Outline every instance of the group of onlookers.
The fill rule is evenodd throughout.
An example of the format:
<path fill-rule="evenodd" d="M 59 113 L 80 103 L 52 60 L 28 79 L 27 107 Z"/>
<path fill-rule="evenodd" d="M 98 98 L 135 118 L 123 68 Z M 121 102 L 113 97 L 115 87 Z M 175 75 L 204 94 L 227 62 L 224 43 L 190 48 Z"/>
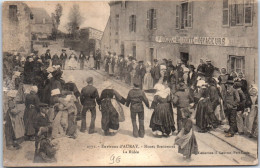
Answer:
<path fill-rule="evenodd" d="M 73 76 L 69 76 L 64 82 L 62 73 L 66 63 L 66 54 L 64 50 L 58 60 L 55 55 L 51 57 L 48 49 L 43 57 L 39 57 L 35 54 L 31 54 L 25 59 L 15 53 L 12 60 L 14 72 L 5 71 L 10 76 L 13 87 L 7 94 L 7 108 L 5 116 L 5 129 L 6 145 L 8 149 L 20 149 L 19 139 L 24 138 L 35 142 L 35 162 L 50 162 L 55 161 L 55 146 L 51 142 L 51 138 L 66 136 L 73 138 L 77 138 L 77 121 L 81 119 L 81 133 L 86 131 L 86 112 L 91 111 L 91 120 L 88 134 L 95 134 L 96 105 L 102 113 L 101 126 L 105 136 L 114 136 L 119 128 L 119 123 L 125 120 L 124 111 L 121 105 L 130 106 L 131 118 L 133 129 L 133 136 L 143 138 L 145 134 L 144 117 L 144 105 L 153 110 L 149 125 L 155 137 L 170 136 L 177 130 L 178 134 L 174 142 L 179 146 L 179 152 L 188 158 L 199 152 L 192 126 L 193 122 L 191 115 L 195 118 L 198 131 L 204 133 L 218 127 L 227 121 L 230 127 L 226 131 L 226 137 L 233 137 L 237 131 L 240 135 L 245 133 L 252 137 L 257 135 L 258 123 L 257 117 L 258 113 L 258 92 L 257 87 L 253 85 L 248 87 L 242 72 L 238 73 L 234 72 L 228 74 L 225 68 L 219 69 L 213 66 L 210 60 L 202 61 L 198 67 L 180 61 L 174 66 L 172 60 L 167 59 L 161 60 L 154 59 L 152 65 L 149 61 L 145 66 L 143 61 L 136 61 L 134 57 L 130 56 L 126 58 L 122 55 L 118 57 L 115 53 L 104 56 L 104 69 L 110 76 L 125 82 L 133 87 L 125 98 L 115 89 L 108 78 L 103 81 L 101 95 L 93 84 L 93 77 L 88 77 L 86 81 L 88 85 L 79 92 Z M 149 103 L 145 92 L 154 93 L 153 101 Z M 177 124 L 175 124 L 173 108 L 177 108 Z M 214 71 L 220 71 L 220 75 L 215 78 Z M 83 58 L 83 52 L 78 56 Z M 136 120 L 138 115 L 139 127 Z"/>

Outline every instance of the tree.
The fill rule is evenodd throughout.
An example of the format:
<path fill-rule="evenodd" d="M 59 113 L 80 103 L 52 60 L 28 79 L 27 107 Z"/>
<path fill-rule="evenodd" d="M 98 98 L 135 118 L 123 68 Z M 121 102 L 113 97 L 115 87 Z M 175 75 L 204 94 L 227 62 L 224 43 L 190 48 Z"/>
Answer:
<path fill-rule="evenodd" d="M 58 31 L 58 27 L 60 24 L 60 19 L 62 15 L 63 7 L 62 8 L 61 4 L 58 3 L 56 6 L 55 11 L 56 12 L 51 14 L 51 15 L 53 27 L 52 31 L 52 35 L 55 40 L 56 38 L 56 36 Z"/>
<path fill-rule="evenodd" d="M 79 5 L 75 4 L 74 4 L 70 10 L 68 18 L 69 22 L 67 23 L 66 28 L 70 34 L 71 34 L 73 38 L 77 38 L 77 36 L 79 29 L 80 25 L 84 22 L 84 18 L 80 12 Z"/>

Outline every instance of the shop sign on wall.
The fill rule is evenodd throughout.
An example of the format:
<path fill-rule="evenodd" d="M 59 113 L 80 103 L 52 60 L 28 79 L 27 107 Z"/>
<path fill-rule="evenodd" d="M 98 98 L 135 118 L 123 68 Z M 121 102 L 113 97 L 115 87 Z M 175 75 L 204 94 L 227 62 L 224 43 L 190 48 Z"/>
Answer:
<path fill-rule="evenodd" d="M 156 35 L 155 40 L 156 42 L 163 43 L 168 43 L 185 44 L 189 44 L 202 45 L 206 45 L 223 46 L 229 46 L 229 42 L 228 38 L 224 37 L 175 37 L 177 36 L 173 37 L 157 36 Z"/>

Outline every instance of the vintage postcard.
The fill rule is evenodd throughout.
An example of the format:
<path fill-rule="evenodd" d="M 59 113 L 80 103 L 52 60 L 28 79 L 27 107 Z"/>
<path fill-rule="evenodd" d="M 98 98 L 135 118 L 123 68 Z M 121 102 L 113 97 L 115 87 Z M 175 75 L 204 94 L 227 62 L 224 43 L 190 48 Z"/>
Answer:
<path fill-rule="evenodd" d="M 8 167 L 49 166 L 221 166 L 258 165 L 258 17 L 258 0 L 206 0 L 122 1 L 6 1 L 2 3 L 3 83 L 3 164 Z"/>

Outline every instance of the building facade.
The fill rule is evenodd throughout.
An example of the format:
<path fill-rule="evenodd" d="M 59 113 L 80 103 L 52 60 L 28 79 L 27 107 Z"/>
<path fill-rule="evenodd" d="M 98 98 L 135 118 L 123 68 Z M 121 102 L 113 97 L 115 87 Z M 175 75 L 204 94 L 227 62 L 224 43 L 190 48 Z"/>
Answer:
<path fill-rule="evenodd" d="M 5 2 L 3 3 L 2 12 L 3 16 L 2 17 L 2 25 L 3 31 L 2 29 L 3 45 L 3 52 L 18 52 L 22 53 L 27 54 L 31 52 L 31 24 L 33 17 L 30 9 L 25 3 L 21 2 L 15 2 L 8 1 L 10 2 Z"/>
<path fill-rule="evenodd" d="M 50 35 L 51 37 L 53 26 L 51 18 L 48 13 L 47 13 L 45 9 L 41 8 L 31 8 L 32 14 L 33 14 L 32 27 L 32 33 L 34 37 L 34 39 L 47 39 Z"/>
<path fill-rule="evenodd" d="M 103 32 L 94 28 L 90 27 L 85 27 L 87 28 L 81 28 L 80 31 L 80 37 L 82 45 L 82 46 L 85 50 L 87 54 L 95 54 L 95 52 L 96 50 L 101 48 L 101 41 L 103 34 Z"/>
<path fill-rule="evenodd" d="M 103 53 L 110 51 L 125 55 L 133 55 L 137 60 L 152 61 L 154 58 L 161 59 L 165 58 L 170 59 L 176 64 L 179 59 L 184 62 L 188 62 L 196 66 L 199 64 L 200 58 L 206 59 L 210 59 L 214 65 L 220 68 L 225 67 L 229 71 L 244 72 L 249 83 L 257 83 L 258 79 L 258 38 L 257 15 L 258 11 L 257 6 L 257 2 L 253 0 L 222 0 L 196 1 L 186 0 L 184 1 L 119 1 L 110 2 L 110 16 L 102 38 L 101 47 Z"/>

